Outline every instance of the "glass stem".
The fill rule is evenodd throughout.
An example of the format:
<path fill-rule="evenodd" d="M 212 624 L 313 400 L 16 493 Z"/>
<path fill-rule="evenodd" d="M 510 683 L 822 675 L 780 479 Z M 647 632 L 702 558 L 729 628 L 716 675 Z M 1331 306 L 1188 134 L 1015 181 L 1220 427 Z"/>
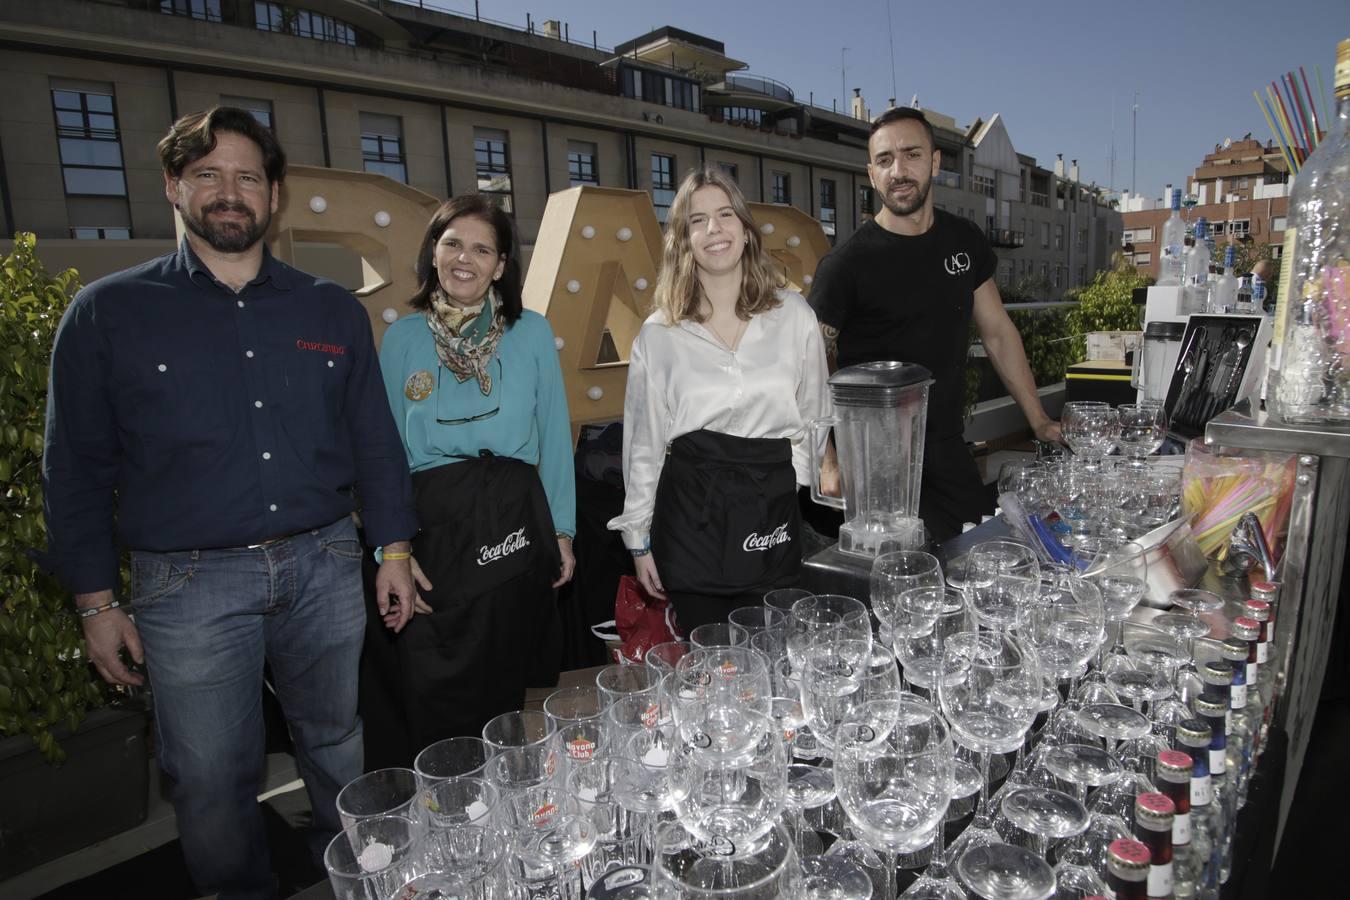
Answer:
<path fill-rule="evenodd" d="M 989 751 L 983 751 L 979 754 L 981 771 L 980 788 L 980 795 L 977 810 L 973 822 L 974 826 L 986 829 L 990 827 L 989 806 L 991 757 Z"/>
<path fill-rule="evenodd" d="M 886 898 L 894 898 L 898 895 L 897 876 L 897 871 L 900 857 L 899 853 L 892 852 L 883 855 L 883 875 L 882 896 Z"/>
<path fill-rule="evenodd" d="M 929 876 L 936 879 L 946 878 L 945 851 L 945 826 L 944 822 L 939 822 L 936 828 L 932 848 L 932 859 L 928 871 Z"/>

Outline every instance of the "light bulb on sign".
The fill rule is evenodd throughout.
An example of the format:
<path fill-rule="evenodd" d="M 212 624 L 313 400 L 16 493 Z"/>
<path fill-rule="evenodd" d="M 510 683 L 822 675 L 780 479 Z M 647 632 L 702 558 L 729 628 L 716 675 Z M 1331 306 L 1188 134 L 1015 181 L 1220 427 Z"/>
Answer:
<path fill-rule="evenodd" d="M 800 245 L 800 238 L 794 235 L 789 237 L 788 237 L 786 242 L 788 247 L 794 248 Z"/>
<path fill-rule="evenodd" d="M 587 389 L 587 394 L 588 398 L 593 401 L 598 401 L 604 396 L 604 392 L 602 388 L 598 386 L 593 386 Z"/>
<path fill-rule="evenodd" d="M 632 238 L 633 234 L 632 230 L 627 227 L 621 227 L 616 234 L 617 239 L 622 242 L 627 242 Z"/>
<path fill-rule="evenodd" d="M 316 195 L 311 197 L 308 204 L 311 211 L 317 214 L 321 214 L 325 212 L 328 205 L 326 199 L 322 196 Z"/>
<path fill-rule="evenodd" d="M 581 230 L 581 236 L 585 239 L 592 239 L 595 234 L 595 227 L 588 225 L 584 225 Z"/>
<path fill-rule="evenodd" d="M 773 234 L 775 230 L 775 226 L 771 223 L 766 223 L 760 227 L 761 232 L 765 235 L 769 235 Z"/>
<path fill-rule="evenodd" d="M 563 338 L 556 335 L 554 339 L 555 349 L 557 350 L 561 350 L 565 347 L 565 342 Z"/>
<path fill-rule="evenodd" d="M 810 285 L 813 281 L 813 276 L 809 274 L 803 275 L 803 283 L 806 285 Z"/>
<path fill-rule="evenodd" d="M 377 226 L 381 228 L 387 228 L 391 222 L 391 216 L 387 211 L 381 210 L 374 213 L 374 221 Z"/>
<path fill-rule="evenodd" d="M 396 309 L 392 308 L 385 308 L 382 312 L 381 317 L 386 324 L 392 324 L 398 320 L 399 315 Z"/>
<path fill-rule="evenodd" d="M 569 293 L 576 294 L 581 290 L 581 283 L 577 280 L 573 279 L 566 282 L 566 289 Z"/>
<path fill-rule="evenodd" d="M 646 278 L 640 277 L 634 282 L 634 288 L 639 291 L 645 291 L 649 284 Z"/>

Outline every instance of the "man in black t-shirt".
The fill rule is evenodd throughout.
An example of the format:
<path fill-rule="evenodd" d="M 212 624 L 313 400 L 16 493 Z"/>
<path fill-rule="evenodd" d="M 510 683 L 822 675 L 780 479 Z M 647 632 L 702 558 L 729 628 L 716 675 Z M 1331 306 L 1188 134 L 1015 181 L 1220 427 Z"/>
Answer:
<path fill-rule="evenodd" d="M 1059 440 L 1059 426 L 1043 410 L 1017 329 L 1007 315 L 993 277 L 997 260 L 981 230 L 971 222 L 934 208 L 930 190 L 941 161 L 930 126 L 920 110 L 902 107 L 889 110 L 875 121 L 869 141 L 869 176 L 885 207 L 821 262 L 809 296 L 823 332 L 832 369 L 875 360 L 893 360 L 922 364 L 936 379 L 930 391 L 920 513 L 934 537 L 941 540 L 959 533 L 963 524 L 993 510 L 963 438 L 966 360 L 972 317 L 993 366 L 1040 440 Z"/>

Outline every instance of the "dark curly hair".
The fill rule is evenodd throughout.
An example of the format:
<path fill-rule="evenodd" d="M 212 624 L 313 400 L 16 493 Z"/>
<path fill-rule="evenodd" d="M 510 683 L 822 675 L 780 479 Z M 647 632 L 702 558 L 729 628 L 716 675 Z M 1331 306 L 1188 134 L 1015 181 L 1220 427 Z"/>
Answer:
<path fill-rule="evenodd" d="M 279 184 L 284 179 L 286 168 L 285 154 L 272 131 L 258 122 L 250 112 L 236 107 L 214 106 L 205 110 L 184 115 L 175 121 L 157 147 L 163 170 L 172 177 L 180 177 L 185 167 L 212 153 L 216 146 L 216 132 L 223 131 L 237 133 L 253 141 L 261 150 L 265 173 L 270 184 Z"/>

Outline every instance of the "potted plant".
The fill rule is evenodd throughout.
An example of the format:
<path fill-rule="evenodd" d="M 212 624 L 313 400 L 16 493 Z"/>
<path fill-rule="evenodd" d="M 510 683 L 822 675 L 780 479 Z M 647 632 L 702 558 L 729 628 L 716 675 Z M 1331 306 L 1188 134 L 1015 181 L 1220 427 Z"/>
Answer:
<path fill-rule="evenodd" d="M 37 257 L 33 234 L 17 234 L 13 251 L 0 265 L 0 487 L 0 508 L 5 524 L 0 529 L 0 796 L 5 797 L 5 814 L 0 817 L 0 879 L 136 824 L 145 816 L 147 789 L 146 713 L 139 702 L 109 707 L 110 694 L 87 662 L 82 632 L 65 590 L 33 560 L 33 551 L 46 545 L 41 478 L 48 363 L 57 326 L 80 281 L 74 269 L 50 275 Z M 92 796 L 102 797 L 95 805 L 83 801 Z"/>

